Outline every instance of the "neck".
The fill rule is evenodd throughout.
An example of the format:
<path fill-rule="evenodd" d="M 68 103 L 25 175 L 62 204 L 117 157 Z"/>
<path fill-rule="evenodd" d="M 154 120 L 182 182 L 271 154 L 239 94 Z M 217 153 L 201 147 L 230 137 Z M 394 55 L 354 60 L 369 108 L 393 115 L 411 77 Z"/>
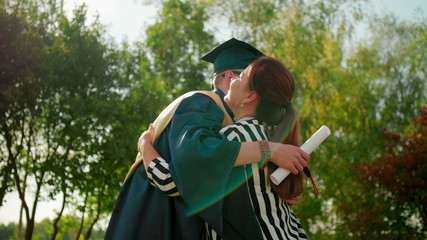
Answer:
<path fill-rule="evenodd" d="M 220 90 L 225 94 L 227 94 L 228 90 L 229 89 L 225 86 L 221 85 L 222 86 L 215 86 L 215 88 Z"/>
<path fill-rule="evenodd" d="M 233 109 L 234 116 L 234 120 L 237 121 L 245 117 L 251 117 L 256 115 L 256 106 L 250 105 L 246 105 L 242 107 L 238 106 L 237 105 L 236 109 Z"/>

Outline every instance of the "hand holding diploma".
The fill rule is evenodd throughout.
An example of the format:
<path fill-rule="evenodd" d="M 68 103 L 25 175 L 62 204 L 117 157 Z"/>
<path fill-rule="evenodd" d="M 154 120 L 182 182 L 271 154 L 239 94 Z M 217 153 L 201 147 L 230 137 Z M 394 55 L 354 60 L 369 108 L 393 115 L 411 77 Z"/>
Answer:
<path fill-rule="evenodd" d="M 309 154 L 316 148 L 329 136 L 331 132 L 329 128 L 326 126 L 322 126 L 321 128 L 300 147 L 303 151 Z M 279 168 L 271 174 L 270 177 L 273 183 L 277 185 L 281 183 L 290 173 L 290 171 L 286 169 L 282 168 Z"/>

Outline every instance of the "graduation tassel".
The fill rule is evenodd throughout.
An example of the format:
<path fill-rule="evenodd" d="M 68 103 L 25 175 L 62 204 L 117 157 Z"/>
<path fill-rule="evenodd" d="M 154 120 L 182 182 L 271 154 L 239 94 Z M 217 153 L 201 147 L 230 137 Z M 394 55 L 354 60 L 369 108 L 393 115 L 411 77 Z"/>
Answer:
<path fill-rule="evenodd" d="M 311 175 L 310 171 L 309 171 L 308 167 L 304 167 L 303 172 L 304 170 L 305 175 L 310 178 L 312 184 L 314 189 L 315 196 L 317 197 L 318 195 L 318 190 L 314 180 Z"/>

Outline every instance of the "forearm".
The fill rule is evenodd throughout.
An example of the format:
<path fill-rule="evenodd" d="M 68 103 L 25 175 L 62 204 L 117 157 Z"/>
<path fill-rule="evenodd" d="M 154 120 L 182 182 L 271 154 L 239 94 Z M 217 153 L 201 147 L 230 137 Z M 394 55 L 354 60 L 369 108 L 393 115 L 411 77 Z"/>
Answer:
<path fill-rule="evenodd" d="M 153 160 L 157 158 L 161 158 L 161 157 L 157 151 L 153 146 L 152 144 L 144 144 L 142 153 L 144 165 L 146 170 L 148 170 L 148 167 L 149 165 Z"/>
<path fill-rule="evenodd" d="M 303 170 L 303 167 L 307 166 L 307 161 L 309 160 L 310 156 L 299 148 L 299 147 L 287 144 L 282 144 L 274 142 L 269 142 L 269 146 L 271 153 L 271 157 L 268 161 L 272 162 L 280 167 L 290 170 L 293 174 L 297 174 L 298 172 Z M 261 150 L 259 142 L 243 142 L 241 146 L 238 157 L 236 159 L 234 166 L 238 166 L 258 162 L 262 160 Z"/>
<path fill-rule="evenodd" d="M 234 166 L 238 166 L 248 164 L 255 163 L 261 161 L 267 161 L 269 160 L 275 163 L 276 158 L 273 159 L 271 148 L 276 149 L 280 144 L 272 142 L 261 141 L 257 141 L 255 142 L 242 142 L 240 150 L 235 162 Z M 261 143 L 264 142 L 264 149 L 261 149 Z M 264 155 L 263 157 L 263 153 L 264 151 Z"/>
<path fill-rule="evenodd" d="M 239 153 L 235 161 L 234 166 L 238 166 L 258 162 L 261 160 L 261 154 L 260 147 L 258 142 L 242 142 Z"/>

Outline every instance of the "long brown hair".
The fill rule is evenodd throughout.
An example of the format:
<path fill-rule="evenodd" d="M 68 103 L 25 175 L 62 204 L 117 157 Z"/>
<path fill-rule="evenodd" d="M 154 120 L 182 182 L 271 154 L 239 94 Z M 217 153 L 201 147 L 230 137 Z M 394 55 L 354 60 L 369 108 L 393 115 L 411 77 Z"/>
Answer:
<path fill-rule="evenodd" d="M 297 112 L 292 105 L 292 99 L 295 93 L 295 81 L 288 69 L 279 61 L 270 57 L 262 57 L 252 63 L 249 75 L 249 89 L 257 92 L 259 96 L 259 100 L 256 112 L 256 116 L 262 123 L 266 129 L 271 141 L 289 144 L 297 146 L 301 146 L 300 126 Z M 293 198 L 303 193 L 304 189 L 303 176 L 301 171 L 297 175 L 291 174 L 280 184 L 275 186 L 268 177 L 268 181 L 270 185 L 277 193 L 279 197 L 285 200 Z M 268 162 L 267 166 L 268 170 L 268 176 L 270 176 L 272 172 L 279 167 L 273 163 Z"/>

